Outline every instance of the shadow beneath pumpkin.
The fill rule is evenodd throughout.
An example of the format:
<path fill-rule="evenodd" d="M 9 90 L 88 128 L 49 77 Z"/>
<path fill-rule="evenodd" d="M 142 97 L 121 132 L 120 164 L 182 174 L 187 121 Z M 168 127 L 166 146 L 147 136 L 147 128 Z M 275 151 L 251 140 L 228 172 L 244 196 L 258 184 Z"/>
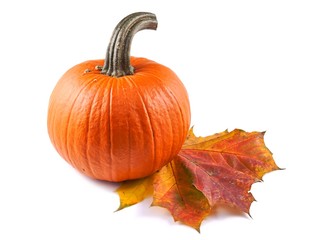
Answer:
<path fill-rule="evenodd" d="M 116 190 L 120 185 L 120 183 L 109 182 L 107 181 L 102 180 L 98 180 L 90 179 L 95 182 L 96 185 L 101 186 L 104 188 L 106 188 L 110 191 L 115 192 Z"/>
<path fill-rule="evenodd" d="M 97 180 L 89 177 L 81 173 L 79 175 L 85 180 L 97 186 L 102 187 L 108 191 L 111 192 L 115 192 L 116 190 L 120 185 L 120 183 L 109 182 L 107 181 L 101 180 Z"/>

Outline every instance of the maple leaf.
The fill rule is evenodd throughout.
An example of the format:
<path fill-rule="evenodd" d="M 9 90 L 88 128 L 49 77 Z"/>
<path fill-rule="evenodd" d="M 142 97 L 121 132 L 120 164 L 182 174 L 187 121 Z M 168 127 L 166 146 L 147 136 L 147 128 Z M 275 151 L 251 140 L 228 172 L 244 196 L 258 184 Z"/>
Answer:
<path fill-rule="evenodd" d="M 122 209 L 133 205 L 140 202 L 146 198 L 147 197 L 151 196 L 153 192 L 153 175 L 151 175 L 151 176 L 140 179 L 139 179 L 128 181 L 123 182 L 120 186 L 116 191 L 118 193 L 120 200 L 120 205 L 118 209 L 116 210 L 118 211 Z"/>
<path fill-rule="evenodd" d="M 222 157 L 233 168 L 237 170 L 253 176 L 259 179 L 261 179 L 264 174 L 274 170 L 280 169 L 275 163 L 270 150 L 266 146 L 264 142 L 264 136 L 265 132 L 253 132 L 249 133 L 239 129 L 236 129 L 231 132 L 226 131 L 206 137 L 196 137 L 193 132 L 193 127 L 189 131 L 187 138 L 179 154 L 187 150 L 194 150 L 194 152 L 198 153 L 206 151 L 215 155 L 214 158 Z"/>
<path fill-rule="evenodd" d="M 152 206 L 158 206 L 163 207 L 169 210 L 175 220 L 192 227 L 199 231 L 202 220 L 211 213 L 214 208 L 221 205 L 234 208 L 249 214 L 249 210 L 254 198 L 250 191 L 252 184 L 261 180 L 263 175 L 279 168 L 275 163 L 271 153 L 264 143 L 264 132 L 252 132 L 250 133 L 237 129 L 231 132 L 226 131 L 206 137 L 199 137 L 195 136 L 191 128 L 183 146 L 178 155 L 167 165 L 158 172 L 151 176 L 141 181 L 137 180 L 128 187 L 125 188 L 127 195 L 138 195 L 141 187 L 139 184 L 143 183 L 143 188 L 153 189 L 153 199 Z M 130 197 L 137 202 L 138 197 Z M 144 195 L 139 199 L 141 200 L 147 195 Z"/>
<path fill-rule="evenodd" d="M 168 209 L 172 215 L 175 221 L 179 221 L 196 229 L 196 230 L 200 231 L 200 225 L 203 219 L 210 214 L 211 208 L 208 201 L 202 193 L 193 186 L 189 171 L 182 162 L 177 160 L 178 156 L 154 175 L 154 190 L 152 206 L 160 206 Z"/>

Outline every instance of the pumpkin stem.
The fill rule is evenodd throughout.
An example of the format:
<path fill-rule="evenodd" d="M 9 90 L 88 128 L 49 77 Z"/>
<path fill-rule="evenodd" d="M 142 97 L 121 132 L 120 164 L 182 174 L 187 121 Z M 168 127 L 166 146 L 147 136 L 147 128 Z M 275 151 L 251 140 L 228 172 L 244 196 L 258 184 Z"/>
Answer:
<path fill-rule="evenodd" d="M 109 44 L 104 64 L 102 68 L 101 73 L 114 77 L 119 77 L 134 74 L 134 68 L 130 64 L 130 53 L 131 43 L 134 35 L 139 31 L 145 29 L 151 29 L 156 30 L 157 26 L 157 20 L 155 15 L 151 13 L 145 12 L 137 12 L 129 15 L 120 21 L 114 30 Z"/>

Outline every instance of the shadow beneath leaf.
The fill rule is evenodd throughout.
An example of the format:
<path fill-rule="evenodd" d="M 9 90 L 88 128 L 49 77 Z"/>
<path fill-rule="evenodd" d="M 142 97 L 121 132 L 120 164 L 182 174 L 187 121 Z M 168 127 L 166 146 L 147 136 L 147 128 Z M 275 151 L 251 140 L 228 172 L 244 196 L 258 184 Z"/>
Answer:
<path fill-rule="evenodd" d="M 252 219 L 251 215 L 240 210 L 226 205 L 220 205 L 216 207 L 215 207 L 210 215 L 211 216 L 208 216 L 207 220 L 212 219 L 210 220 L 215 219 L 219 220 L 224 219 L 235 217 L 238 217 L 246 219 Z"/>

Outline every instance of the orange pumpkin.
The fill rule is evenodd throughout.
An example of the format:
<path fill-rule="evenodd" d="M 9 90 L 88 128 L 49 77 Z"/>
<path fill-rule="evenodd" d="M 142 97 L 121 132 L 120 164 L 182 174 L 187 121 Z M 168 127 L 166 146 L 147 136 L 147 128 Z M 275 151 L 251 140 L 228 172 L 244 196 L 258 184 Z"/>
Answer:
<path fill-rule="evenodd" d="M 166 67 L 150 60 L 143 58 L 130 57 L 130 47 L 133 35 L 138 31 L 144 29 L 156 29 L 157 21 L 154 14 L 140 12 L 129 15 L 118 24 L 112 35 L 105 60 L 92 60 L 81 63 L 73 67 L 64 74 L 55 87 L 50 98 L 48 113 L 48 132 L 53 145 L 61 156 L 75 168 L 92 178 L 116 182 L 144 177 L 154 173 L 169 162 L 179 151 L 186 137 L 190 123 L 190 109 L 188 97 L 185 87 L 173 71 Z"/>

